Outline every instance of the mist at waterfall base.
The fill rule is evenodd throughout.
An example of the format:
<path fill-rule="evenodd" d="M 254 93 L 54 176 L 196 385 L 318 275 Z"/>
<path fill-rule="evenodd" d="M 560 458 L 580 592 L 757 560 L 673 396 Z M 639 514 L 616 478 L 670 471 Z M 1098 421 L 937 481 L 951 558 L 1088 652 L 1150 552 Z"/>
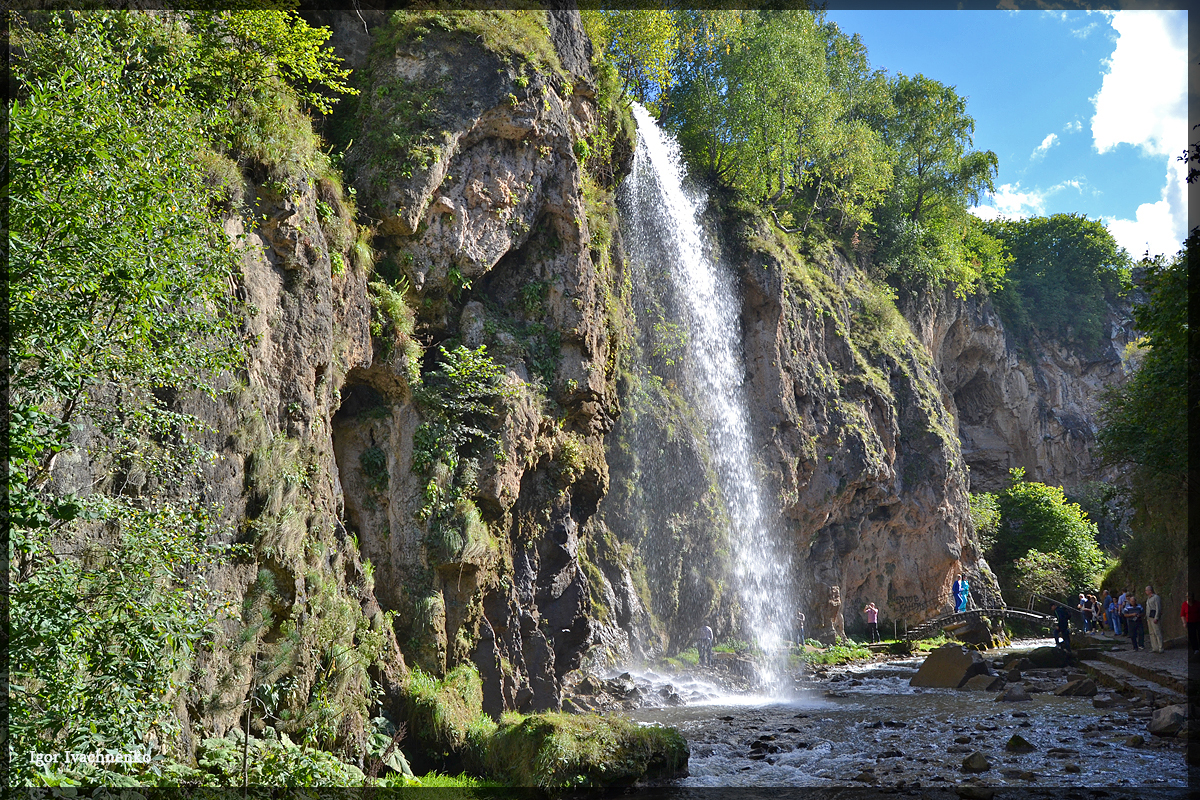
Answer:
<path fill-rule="evenodd" d="M 782 540 L 778 510 L 762 483 L 755 460 L 746 392 L 739 298 L 733 273 L 721 260 L 719 247 L 706 232 L 701 218 L 708 199 L 702 190 L 688 182 L 678 143 L 658 126 L 647 111 L 635 102 L 633 109 L 638 128 L 638 142 L 630 175 L 625 178 L 620 195 L 622 235 L 634 290 L 634 306 L 645 347 L 659 357 L 658 362 L 695 412 L 704 440 L 698 444 L 716 478 L 728 552 L 727 566 L 739 599 L 743 632 L 760 653 L 757 666 L 761 685 L 774 694 L 791 684 L 786 675 L 787 645 L 796 608 L 790 555 Z M 656 536 L 669 546 L 670 531 L 645 531 L 646 557 L 653 558 Z M 634 456 L 642 465 L 664 454 L 648 446 Z M 643 503 L 670 502 L 666 493 L 645 492 Z M 665 340 L 678 342 L 677 353 L 665 353 Z M 699 618 L 688 621 L 698 630 L 707 621 Z M 643 439 L 634 433 L 634 450 Z M 670 509 L 657 508 L 657 519 Z"/>

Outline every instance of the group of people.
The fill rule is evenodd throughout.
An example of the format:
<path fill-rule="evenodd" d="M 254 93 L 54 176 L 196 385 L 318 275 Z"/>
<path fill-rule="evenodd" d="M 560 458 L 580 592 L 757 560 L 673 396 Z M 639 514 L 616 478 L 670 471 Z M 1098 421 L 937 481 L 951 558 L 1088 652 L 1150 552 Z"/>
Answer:
<path fill-rule="evenodd" d="M 1146 637 L 1148 632 L 1151 652 L 1159 653 L 1163 651 L 1162 627 L 1163 611 L 1162 599 L 1150 584 L 1143 589 L 1146 599 L 1144 605 L 1139 600 L 1134 590 L 1130 587 L 1115 595 L 1105 588 L 1098 599 L 1096 595 L 1080 593 L 1076 608 L 1082 613 L 1085 632 L 1111 628 L 1114 635 L 1129 636 L 1133 650 L 1146 649 Z M 1180 614 L 1189 634 L 1189 649 L 1193 652 L 1200 650 L 1200 631 L 1197 624 L 1197 614 L 1190 594 L 1182 605 Z M 1057 621 L 1054 631 L 1056 643 L 1063 641 L 1070 647 L 1068 624 L 1069 613 L 1064 606 L 1052 603 L 1052 611 Z"/>

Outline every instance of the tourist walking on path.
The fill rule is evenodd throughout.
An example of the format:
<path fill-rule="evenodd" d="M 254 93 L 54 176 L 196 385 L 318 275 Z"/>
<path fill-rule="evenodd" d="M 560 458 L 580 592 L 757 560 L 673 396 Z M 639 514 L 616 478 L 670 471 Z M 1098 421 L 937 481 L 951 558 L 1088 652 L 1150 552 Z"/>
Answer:
<path fill-rule="evenodd" d="M 1056 646 L 1059 645 L 1060 638 L 1068 653 L 1071 651 L 1071 646 L 1069 628 L 1069 610 L 1065 605 L 1061 605 L 1056 602 L 1052 602 L 1051 607 L 1051 612 L 1058 622 L 1055 628 L 1055 634 Z"/>
<path fill-rule="evenodd" d="M 706 625 L 700 629 L 700 634 L 697 642 L 697 646 L 700 666 L 712 666 L 712 661 L 713 643 L 714 635 L 710 626 Z"/>
<path fill-rule="evenodd" d="M 880 641 L 878 630 L 878 610 L 874 603 L 870 602 L 864 609 L 866 615 L 869 634 L 871 643 L 876 643 Z"/>
<path fill-rule="evenodd" d="M 1107 589 L 1103 589 L 1098 604 L 1100 616 L 1100 627 L 1103 629 L 1111 629 L 1113 625 L 1113 616 L 1111 606 L 1114 604 L 1111 595 Z M 1113 632 L 1116 632 L 1114 628 Z"/>
<path fill-rule="evenodd" d="M 1092 628 L 1092 623 L 1093 613 L 1092 606 L 1088 598 L 1084 593 L 1080 593 L 1077 608 L 1081 613 L 1083 618 L 1084 632 L 1089 633 Z"/>
<path fill-rule="evenodd" d="M 1192 593 L 1188 593 L 1187 598 L 1181 605 L 1180 617 L 1187 630 L 1189 653 L 1194 654 L 1200 653 L 1200 616 L 1197 612 L 1197 608 Z"/>
<path fill-rule="evenodd" d="M 1136 651 L 1145 647 L 1144 638 L 1143 621 L 1145 612 L 1143 606 L 1138 602 L 1130 590 L 1126 596 L 1126 603 L 1123 614 L 1126 630 L 1132 643 L 1132 650 Z"/>
<path fill-rule="evenodd" d="M 1122 603 L 1123 595 L 1119 596 L 1110 596 L 1111 608 L 1111 613 L 1114 635 L 1122 635 L 1124 628 L 1122 614 Z"/>
<path fill-rule="evenodd" d="M 1144 588 L 1148 598 L 1146 603 L 1145 610 L 1150 642 L 1150 648 L 1152 652 L 1163 653 L 1163 645 L 1161 629 L 1161 598 L 1154 591 L 1152 585 L 1148 585 Z"/>
<path fill-rule="evenodd" d="M 965 576 L 960 575 L 957 581 L 954 582 L 952 589 L 955 599 L 955 612 L 961 612 L 967 610 L 969 599 L 969 584 Z"/>

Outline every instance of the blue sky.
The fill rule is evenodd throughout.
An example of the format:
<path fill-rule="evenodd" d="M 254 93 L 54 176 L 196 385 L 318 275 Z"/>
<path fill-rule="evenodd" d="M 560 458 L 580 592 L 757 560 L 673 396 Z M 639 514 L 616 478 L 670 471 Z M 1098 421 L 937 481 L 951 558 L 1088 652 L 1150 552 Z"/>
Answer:
<path fill-rule="evenodd" d="M 981 217 L 1022 217 L 1076 211 L 1104 220 L 1117 241 L 1138 258 L 1145 252 L 1174 254 L 1187 234 L 1187 199 L 1182 162 L 1176 160 L 1188 142 L 1187 89 L 1187 11 L 1123 11 L 830 11 L 827 16 L 846 33 L 860 33 L 874 67 L 909 75 L 920 73 L 954 87 L 968 99 L 968 112 L 976 119 L 974 147 L 993 150 L 1000 159 L 996 193 L 973 210 Z"/>

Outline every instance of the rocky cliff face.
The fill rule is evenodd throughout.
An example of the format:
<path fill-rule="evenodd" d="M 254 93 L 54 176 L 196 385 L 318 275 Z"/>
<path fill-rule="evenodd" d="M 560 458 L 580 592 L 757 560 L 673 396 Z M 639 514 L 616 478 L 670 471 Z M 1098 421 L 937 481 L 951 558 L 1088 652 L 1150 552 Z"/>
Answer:
<path fill-rule="evenodd" d="M 1096 480 L 1113 481 L 1116 473 L 1102 469 L 1094 451 L 1102 391 L 1125 380 L 1124 350 L 1134 338 L 1130 306 L 1110 307 L 1106 328 L 1109 335 L 1101 347 L 1093 348 L 1054 340 L 1032 332 L 1023 349 L 987 300 L 976 297 L 961 299 L 946 291 L 942 296 L 909 297 L 904 307 L 918 337 L 938 367 L 945 402 L 957 419 L 964 459 L 970 468 L 972 491 L 997 491 L 1007 485 L 1008 470 L 1022 466 L 1030 480 L 1069 487 Z"/>
<path fill-rule="evenodd" d="M 340 410 L 332 423 L 347 523 L 374 568 L 381 605 L 396 612 L 396 632 L 409 659 L 435 675 L 466 661 L 479 666 L 487 711 L 557 709 L 562 677 L 576 666 L 597 637 L 590 601 L 592 591 L 581 533 L 608 487 L 609 473 L 602 446 L 618 408 L 615 380 L 617 303 L 605 236 L 611 210 L 601 200 L 614 184 L 611 170 L 589 173 L 588 157 L 603 121 L 588 45 L 576 14 L 548 15 L 546 28 L 531 22 L 522 39 L 496 45 L 488 18 L 459 17 L 462 27 L 429 25 L 401 14 L 383 21 L 360 44 L 361 21 L 349 14 L 331 20 L 367 78 L 357 115 L 361 148 L 352 148 L 347 163 L 361 202 L 376 219 L 377 275 L 407 297 L 426 356 L 422 365 L 385 357 L 377 341 L 374 356 L 348 365 Z M 478 464 L 474 483 L 448 523 L 429 520 L 430 491 L 449 490 L 460 474 L 438 475 L 412 467 L 429 406 L 414 396 L 413 378 L 433 366 L 439 351 L 461 345 L 485 350 L 505 370 L 505 399 L 497 425 L 503 448 L 499 462 Z M 416 143 L 417 159 L 390 148 L 389 137 L 401 131 Z M 417 97 L 425 98 L 417 119 L 412 116 Z"/>
<path fill-rule="evenodd" d="M 881 619 L 912 622 L 948 608 L 950 585 L 959 574 L 969 575 L 979 599 L 996 591 L 994 579 L 979 553 L 967 506 L 967 477 L 950 410 L 940 401 L 937 366 L 886 294 L 833 250 L 801 258 L 762 221 L 734 215 L 725 240 L 740 274 L 744 293 L 744 330 L 748 376 L 765 474 L 773 478 L 798 556 L 798 596 L 812 633 L 826 639 L 866 625 L 861 610 L 869 601 L 881 608 Z"/>
<path fill-rule="evenodd" d="M 578 13 L 446 17 L 347 12 L 324 15 L 337 48 L 359 75 L 363 94 L 329 125 L 352 132 L 345 170 L 359 205 L 359 239 L 341 190 L 329 181 L 248 170 L 241 200 L 265 217 L 253 227 L 231 212 L 225 228 L 244 248 L 242 271 L 230 287 L 248 308 L 243 329 L 248 363 L 221 402 L 183 405 L 211 426 L 206 444 L 219 455 L 205 478 L 206 494 L 249 553 L 211 579 L 236 606 L 185 705 L 218 735 L 230 728 L 268 665 L 284 665 L 288 683 L 269 713 L 294 728 L 325 726 L 324 741 L 362 738 L 372 679 L 394 700 L 409 665 L 438 674 L 470 661 L 483 677 L 485 711 L 558 709 L 565 680 L 586 659 L 599 666 L 686 647 L 699 618 L 714 620 L 719 638 L 740 633 L 726 520 L 703 427 L 676 384 L 680 372 L 645 286 L 623 259 L 613 196 L 633 142 L 605 76 L 594 74 Z M 905 301 L 906 321 L 890 298 L 833 250 L 800 257 L 766 222 L 718 197 L 710 219 L 742 288 L 746 372 L 760 469 L 780 509 L 797 565 L 796 595 L 811 634 L 831 638 L 863 623 L 858 609 L 873 600 L 887 619 L 915 620 L 945 607 L 953 578 L 965 572 L 978 592 L 995 587 L 976 545 L 967 509 L 968 465 L 973 488 L 997 488 L 1009 466 L 1025 466 L 1039 481 L 1089 480 L 1097 392 L 1120 373 L 1117 349 L 1129 333 L 1114 322 L 1113 351 L 1095 359 L 1035 341 L 1035 361 L 1023 361 L 988 305 L 945 297 Z M 464 466 L 421 466 L 436 402 L 420 388 L 459 345 L 484 351 L 503 370 L 503 395 L 494 424 L 501 457 Z M 88 469 L 63 461 L 61 481 L 82 480 Z M 458 499 L 436 514 L 430 504 L 448 495 Z"/>

